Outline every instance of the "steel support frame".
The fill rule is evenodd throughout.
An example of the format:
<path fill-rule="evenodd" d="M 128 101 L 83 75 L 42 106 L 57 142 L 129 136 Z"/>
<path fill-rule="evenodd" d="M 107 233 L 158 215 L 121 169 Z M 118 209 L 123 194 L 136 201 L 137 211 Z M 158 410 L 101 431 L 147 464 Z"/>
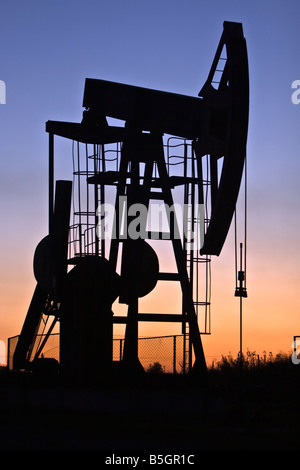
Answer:
<path fill-rule="evenodd" d="M 126 327 L 123 360 L 130 368 L 139 365 L 138 352 L 138 321 L 177 321 L 189 325 L 189 336 L 194 352 L 195 360 L 192 369 L 201 375 L 206 374 L 207 370 L 198 322 L 193 301 L 193 292 L 186 268 L 185 255 L 181 239 L 177 237 L 171 236 L 171 240 L 177 268 L 177 272 L 170 276 L 166 273 L 161 277 L 170 280 L 176 280 L 180 282 L 183 299 L 183 314 L 147 314 L 139 313 L 137 292 L 134 294 L 131 301 L 128 305 L 128 312 L 127 317 L 113 317 L 113 323 L 126 323 Z M 148 205 L 151 198 L 151 185 L 153 168 L 156 163 L 158 174 L 158 179 L 161 183 L 161 199 L 169 208 L 174 205 L 164 154 L 163 138 L 161 134 L 151 133 L 150 139 L 153 156 L 145 159 L 145 171 L 143 191 L 144 200 L 139 202 Z M 119 197 L 126 195 L 126 180 L 129 176 L 138 190 L 142 187 L 138 185 L 139 175 L 133 163 L 128 174 L 128 170 L 131 157 L 126 151 L 127 142 L 125 142 L 122 149 L 120 166 L 119 179 L 116 195 L 115 233 L 118 234 L 117 227 L 119 219 L 118 206 Z M 110 254 L 110 261 L 112 268 L 116 270 L 119 245 L 124 241 L 117 237 L 111 241 Z M 179 233 L 177 220 L 175 214 L 173 222 L 173 233 Z M 130 137 L 130 148 L 135 152 L 135 135 Z M 131 262 L 138 263 L 138 257 L 136 252 Z M 138 265 L 132 270 L 138 274 Z M 145 139 L 149 140 L 149 134 L 141 134 L 146 135 Z M 143 162 L 143 157 L 138 160 Z"/>

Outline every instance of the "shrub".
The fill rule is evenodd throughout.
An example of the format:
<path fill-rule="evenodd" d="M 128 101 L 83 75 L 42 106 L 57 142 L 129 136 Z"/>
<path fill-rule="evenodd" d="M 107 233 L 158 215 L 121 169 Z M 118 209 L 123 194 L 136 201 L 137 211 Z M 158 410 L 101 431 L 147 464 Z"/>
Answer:
<path fill-rule="evenodd" d="M 165 371 L 165 367 L 163 366 L 158 362 L 154 362 L 154 363 L 149 365 L 147 371 L 149 373 L 153 373 L 157 374 L 164 373 Z"/>

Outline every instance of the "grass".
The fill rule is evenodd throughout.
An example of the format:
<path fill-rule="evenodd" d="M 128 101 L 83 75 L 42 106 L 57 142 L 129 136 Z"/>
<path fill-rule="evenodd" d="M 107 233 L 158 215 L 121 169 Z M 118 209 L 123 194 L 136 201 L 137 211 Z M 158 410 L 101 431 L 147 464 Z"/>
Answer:
<path fill-rule="evenodd" d="M 271 351 L 268 355 L 265 351 L 262 356 L 256 353 L 256 351 L 250 351 L 248 349 L 246 353 L 241 355 L 240 353 L 235 357 L 230 354 L 227 356 L 222 355 L 222 359 L 215 364 L 213 362 L 212 369 L 216 367 L 221 370 L 238 367 L 242 366 L 248 370 L 256 368 L 271 366 L 284 366 L 286 367 L 290 365 L 292 352 L 286 353 L 282 352 L 276 353 L 275 357 Z"/>
<path fill-rule="evenodd" d="M 292 360 L 292 352 L 280 352 L 274 355 L 270 352 L 267 356 L 266 352 L 261 356 L 254 351 L 247 351 L 244 355 L 237 354 L 236 358 L 230 354 L 227 356 L 222 356 L 221 360 L 214 364 L 209 369 L 210 376 L 220 380 L 232 381 L 236 378 L 242 379 L 245 383 L 254 383 L 264 385 L 278 381 L 278 386 L 284 380 L 293 380 L 298 383 L 300 375 L 300 368 Z"/>

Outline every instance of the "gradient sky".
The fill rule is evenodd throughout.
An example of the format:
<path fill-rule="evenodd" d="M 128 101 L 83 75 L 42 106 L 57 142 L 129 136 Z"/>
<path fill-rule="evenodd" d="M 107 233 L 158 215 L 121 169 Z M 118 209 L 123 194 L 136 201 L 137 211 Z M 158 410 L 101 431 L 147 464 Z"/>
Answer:
<path fill-rule="evenodd" d="M 250 114 L 248 144 L 248 238 L 247 280 L 248 297 L 243 303 L 243 350 L 274 352 L 291 350 L 293 335 L 300 335 L 299 262 L 300 219 L 299 208 L 300 141 L 299 136 L 300 106 L 292 103 L 292 82 L 300 79 L 300 0 L 205 1 L 195 0 L 59 0 L 46 1 L 40 0 L 1 0 L 1 55 L 0 78 L 6 85 L 6 104 L 0 104 L 1 213 L 0 314 L 0 339 L 6 341 L 8 337 L 19 334 L 29 305 L 35 284 L 32 267 L 33 256 L 36 245 L 47 234 L 48 136 L 45 132 L 45 121 L 52 120 L 81 122 L 84 78 L 98 78 L 196 96 L 206 79 L 223 29 L 223 20 L 242 22 L 248 48 L 250 76 Z M 239 349 L 239 300 L 234 297 L 234 275 L 233 238 L 231 232 L 223 252 L 212 264 L 212 334 L 202 339 L 208 361 L 230 352 L 235 355 Z M 156 333 L 167 334 L 165 327 Z"/>

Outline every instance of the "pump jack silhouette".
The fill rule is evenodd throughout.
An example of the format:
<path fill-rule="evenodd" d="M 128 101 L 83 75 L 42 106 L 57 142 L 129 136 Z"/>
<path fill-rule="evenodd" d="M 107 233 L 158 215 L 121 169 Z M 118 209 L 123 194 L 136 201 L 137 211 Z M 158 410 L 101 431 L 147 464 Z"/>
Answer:
<path fill-rule="evenodd" d="M 152 199 L 161 200 L 170 208 L 174 203 L 172 188 L 189 185 L 197 192 L 197 203 L 204 204 L 204 184 L 202 162 L 203 156 L 209 155 L 211 212 L 205 224 L 205 233 L 201 251 L 202 256 L 220 255 L 232 220 L 239 192 L 245 160 L 248 124 L 249 88 L 247 50 L 242 25 L 238 23 L 224 22 L 224 29 L 207 79 L 197 98 L 96 79 L 86 79 L 83 102 L 84 111 L 81 123 L 50 121 L 46 122 L 46 131 L 49 135 L 49 234 L 38 244 L 34 257 L 34 272 L 37 284 L 13 357 L 13 364 L 16 369 L 29 368 L 34 358 L 34 342 L 43 315 L 53 319 L 48 335 L 57 321 L 60 325 L 60 372 L 66 378 L 83 382 L 100 374 L 110 374 L 112 366 L 112 350 L 113 324 L 126 323 L 123 365 L 135 375 L 142 370 L 138 355 L 138 321 L 156 321 L 179 322 L 188 327 L 189 336 L 195 359 L 190 371 L 200 377 L 206 374 L 206 364 L 183 244 L 174 234 L 179 227 L 175 216 L 169 227 L 177 273 L 160 273 L 158 256 L 145 238 L 124 239 L 116 227 L 117 236 L 111 240 L 108 259 L 99 248 L 97 239 L 92 253 L 81 250 L 72 257 L 68 257 L 68 244 L 71 238 L 70 225 L 72 181 L 57 181 L 54 201 L 54 135 L 77 142 L 102 147 L 113 142 L 122 144 L 120 162 L 117 171 L 106 171 L 95 164 L 93 173 L 86 172 L 86 185 L 93 186 L 97 195 L 108 185 L 116 187 L 115 226 L 123 207 L 118 203 L 126 197 L 128 208 L 137 203 L 148 207 Z M 182 294 L 182 314 L 148 314 L 139 312 L 139 299 L 152 291 L 160 280 L 180 282 Z M 195 169 L 194 176 L 170 176 L 165 160 L 163 138 L 164 133 L 191 141 Z M 117 299 L 128 307 L 126 317 L 115 316 L 111 305 Z M 107 117 L 125 121 L 125 127 L 108 125 Z M 218 163 L 223 157 L 223 164 L 220 178 L 218 178 Z M 121 272 L 117 274 L 117 259 L 121 255 Z M 143 233 L 147 233 L 146 227 L 142 227 Z M 143 173 L 140 164 L 145 164 Z"/>

